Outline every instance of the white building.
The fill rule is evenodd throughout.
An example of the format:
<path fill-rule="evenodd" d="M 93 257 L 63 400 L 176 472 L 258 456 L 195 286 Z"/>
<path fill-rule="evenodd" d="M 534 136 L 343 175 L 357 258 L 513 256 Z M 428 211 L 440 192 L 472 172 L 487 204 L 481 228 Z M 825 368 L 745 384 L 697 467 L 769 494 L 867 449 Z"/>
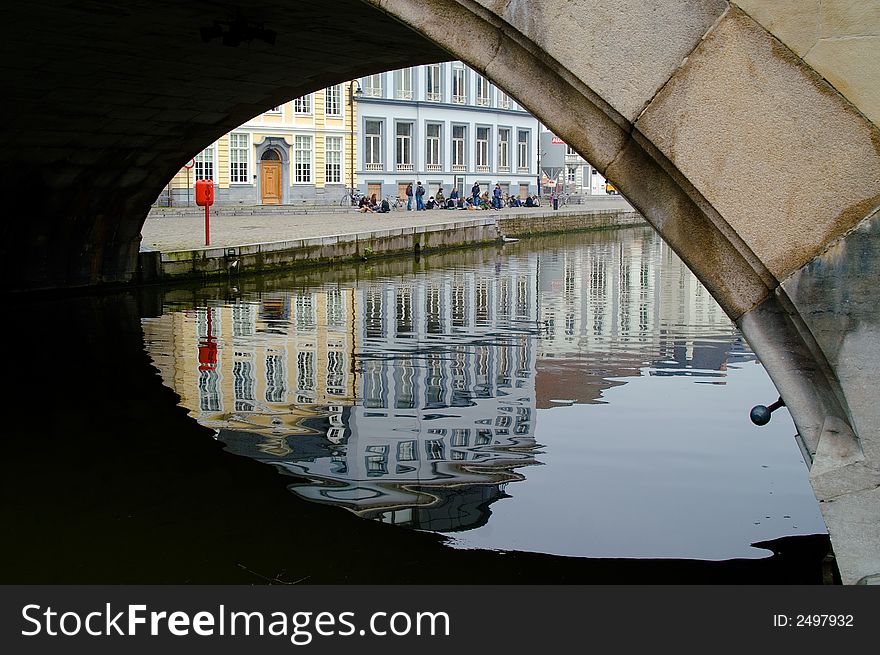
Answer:
<path fill-rule="evenodd" d="M 499 182 L 506 194 L 523 196 L 537 193 L 539 177 L 537 158 L 538 121 L 486 78 L 458 61 L 454 61 L 396 70 L 365 77 L 359 81 L 360 93 L 356 95 L 358 128 L 357 176 L 360 191 L 382 197 L 405 197 L 406 185 L 421 181 L 426 190 L 426 200 L 441 187 L 447 198 L 454 185 L 464 195 L 469 195 L 474 182 L 479 182 L 482 191 L 490 190 Z"/>

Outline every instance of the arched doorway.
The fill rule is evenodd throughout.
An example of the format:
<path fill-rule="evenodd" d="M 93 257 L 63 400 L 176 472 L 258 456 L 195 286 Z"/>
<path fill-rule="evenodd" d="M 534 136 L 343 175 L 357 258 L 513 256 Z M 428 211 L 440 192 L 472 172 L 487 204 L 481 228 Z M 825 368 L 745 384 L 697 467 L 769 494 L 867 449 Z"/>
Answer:
<path fill-rule="evenodd" d="M 263 153 L 260 160 L 260 196 L 262 204 L 277 205 L 282 203 L 282 161 L 278 151 L 272 148 L 267 148 Z"/>

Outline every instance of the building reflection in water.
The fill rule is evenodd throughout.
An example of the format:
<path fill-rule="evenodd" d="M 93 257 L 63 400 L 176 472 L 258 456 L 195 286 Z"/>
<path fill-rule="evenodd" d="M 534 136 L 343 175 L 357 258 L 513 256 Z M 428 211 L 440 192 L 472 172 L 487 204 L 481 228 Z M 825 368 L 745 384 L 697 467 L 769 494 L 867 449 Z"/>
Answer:
<path fill-rule="evenodd" d="M 540 450 L 535 441 L 536 409 L 562 402 L 600 402 L 603 391 L 632 375 L 688 374 L 688 370 L 713 371 L 721 382 L 730 356 L 751 357 L 729 320 L 680 261 L 652 232 L 633 230 L 624 238 L 593 239 L 576 246 L 531 253 L 524 246 L 503 257 L 489 250 L 466 267 L 428 270 L 413 276 L 295 290 L 185 311 L 173 311 L 144 323 L 148 347 L 164 379 L 200 423 L 215 429 L 228 451 L 267 462 L 298 478 L 292 491 L 312 501 L 340 505 L 367 518 L 434 531 L 470 530 L 488 522 L 491 503 L 506 497 L 506 485 L 524 479 L 527 466 L 539 464 Z"/>

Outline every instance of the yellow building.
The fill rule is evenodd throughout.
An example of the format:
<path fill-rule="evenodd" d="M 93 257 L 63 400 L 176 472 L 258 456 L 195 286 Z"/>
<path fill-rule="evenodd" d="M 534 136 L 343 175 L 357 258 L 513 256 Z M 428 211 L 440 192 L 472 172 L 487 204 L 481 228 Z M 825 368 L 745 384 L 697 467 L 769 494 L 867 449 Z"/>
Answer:
<path fill-rule="evenodd" d="M 349 82 L 332 86 L 285 103 L 254 118 L 219 139 L 200 153 L 174 176 L 168 187 L 171 206 L 184 206 L 195 203 L 193 189 L 197 179 L 212 179 L 215 186 L 215 204 L 273 205 L 336 204 L 341 200 L 347 188 L 351 188 L 354 171 L 351 165 L 356 145 L 356 103 L 351 101 Z"/>

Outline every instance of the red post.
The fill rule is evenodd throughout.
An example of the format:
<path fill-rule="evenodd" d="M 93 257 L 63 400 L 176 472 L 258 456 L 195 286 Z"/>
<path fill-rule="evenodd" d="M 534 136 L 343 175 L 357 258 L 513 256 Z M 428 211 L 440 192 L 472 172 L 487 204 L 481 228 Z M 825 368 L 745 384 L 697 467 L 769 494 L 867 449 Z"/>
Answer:
<path fill-rule="evenodd" d="M 205 207 L 205 245 L 210 246 L 209 212 L 209 208 L 214 200 L 214 189 L 212 180 L 198 180 L 196 183 L 196 199 L 197 205 Z"/>

